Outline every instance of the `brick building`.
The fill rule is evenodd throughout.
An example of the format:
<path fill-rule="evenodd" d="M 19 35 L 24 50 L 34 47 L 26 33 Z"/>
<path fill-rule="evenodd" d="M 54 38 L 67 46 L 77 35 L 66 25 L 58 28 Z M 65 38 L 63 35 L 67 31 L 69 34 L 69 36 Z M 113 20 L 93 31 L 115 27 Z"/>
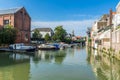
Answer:
<path fill-rule="evenodd" d="M 18 7 L 20 8 L 16 8 L 8 9 L 0 10 L 0 28 L 2 28 L 6 25 L 8 25 L 8 24 L 13 26 L 18 30 L 17 37 L 15 42 L 18 43 L 29 43 L 30 41 L 30 35 L 31 23 L 31 19 L 29 15 L 24 7 Z"/>

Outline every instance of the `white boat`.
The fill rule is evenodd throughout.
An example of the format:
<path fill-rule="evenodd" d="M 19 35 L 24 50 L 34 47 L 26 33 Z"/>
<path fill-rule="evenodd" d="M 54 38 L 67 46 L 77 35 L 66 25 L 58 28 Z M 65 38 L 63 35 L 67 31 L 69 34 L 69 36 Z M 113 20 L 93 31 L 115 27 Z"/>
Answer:
<path fill-rule="evenodd" d="M 16 50 L 19 51 L 17 50 L 22 51 L 33 52 L 37 49 L 35 47 L 31 46 L 25 46 L 24 43 L 19 43 L 17 44 L 13 44 L 9 45 L 9 49 L 14 50 Z"/>
<path fill-rule="evenodd" d="M 50 44 L 42 44 L 38 46 L 38 49 L 43 50 L 58 50 L 59 48 L 54 45 Z"/>

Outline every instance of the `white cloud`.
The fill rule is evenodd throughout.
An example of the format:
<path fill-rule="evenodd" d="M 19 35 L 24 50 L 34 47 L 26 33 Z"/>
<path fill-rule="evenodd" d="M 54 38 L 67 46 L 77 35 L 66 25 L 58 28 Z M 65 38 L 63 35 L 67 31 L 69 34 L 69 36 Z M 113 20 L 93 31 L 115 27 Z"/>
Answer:
<path fill-rule="evenodd" d="M 45 27 L 49 27 L 53 29 L 53 31 L 55 27 L 59 25 L 63 25 L 63 28 L 66 29 L 67 32 L 70 33 L 74 30 L 75 34 L 78 35 L 82 36 L 86 35 L 86 33 L 87 27 L 91 27 L 93 23 L 95 20 L 95 19 L 91 20 L 87 20 L 75 21 L 52 21 L 48 22 L 38 21 L 32 22 L 32 29 L 37 28 Z"/>
<path fill-rule="evenodd" d="M 89 19 L 87 18 L 92 19 L 96 19 L 100 17 L 102 15 L 93 15 L 95 16 L 91 15 L 79 14 L 75 14 L 71 16 L 75 17 L 79 17 Z"/>

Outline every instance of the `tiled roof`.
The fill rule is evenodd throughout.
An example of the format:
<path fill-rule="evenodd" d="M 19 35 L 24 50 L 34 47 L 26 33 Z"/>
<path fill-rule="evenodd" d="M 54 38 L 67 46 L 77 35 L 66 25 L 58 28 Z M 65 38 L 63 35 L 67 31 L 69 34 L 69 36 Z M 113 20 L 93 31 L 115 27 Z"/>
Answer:
<path fill-rule="evenodd" d="M 0 15 L 7 14 L 13 14 L 20 10 L 20 9 L 24 7 L 19 7 L 17 8 L 6 9 L 0 10 Z"/>
<path fill-rule="evenodd" d="M 50 28 L 36 28 L 31 31 L 35 31 L 37 29 L 40 31 L 51 32 L 53 30 Z"/>
<path fill-rule="evenodd" d="M 115 15 L 116 13 L 117 12 L 112 12 L 112 15 Z"/>

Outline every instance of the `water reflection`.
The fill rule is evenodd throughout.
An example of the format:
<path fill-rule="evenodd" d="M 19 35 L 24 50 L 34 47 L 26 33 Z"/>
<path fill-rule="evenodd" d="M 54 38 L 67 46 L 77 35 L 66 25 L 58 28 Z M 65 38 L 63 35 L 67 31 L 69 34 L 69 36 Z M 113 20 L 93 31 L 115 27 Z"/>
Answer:
<path fill-rule="evenodd" d="M 24 54 L 19 55 L 21 54 L 8 53 L 0 53 L 0 67 L 8 66 L 22 63 L 26 63 L 30 61 L 30 60 L 29 56 L 25 56 Z"/>
<path fill-rule="evenodd" d="M 29 78 L 30 64 L 30 60 L 29 56 L 26 56 L 22 54 L 23 55 L 18 54 L 4 53 L 0 53 L 0 80 L 28 80 Z"/>
<path fill-rule="evenodd" d="M 62 63 L 66 55 L 66 52 L 62 50 L 60 51 L 43 51 L 39 50 L 35 55 L 33 58 L 33 61 L 37 63 L 36 64 L 40 62 L 38 61 L 45 61 L 50 63 L 54 62 L 60 64 Z"/>
<path fill-rule="evenodd" d="M 92 66 L 93 70 L 95 73 L 98 79 L 99 80 L 120 80 L 120 62 L 117 60 L 108 55 L 107 55 L 104 53 L 99 52 L 99 53 L 95 50 L 91 50 L 93 49 L 89 50 L 91 49 L 88 50 L 88 55 L 87 59 L 88 61 Z"/>
<path fill-rule="evenodd" d="M 30 79 L 34 80 L 39 80 L 40 76 L 37 76 L 36 77 L 37 74 L 44 75 L 45 75 L 47 74 L 42 72 L 34 73 L 34 71 L 36 71 L 37 69 L 40 70 L 38 69 L 42 70 L 40 69 L 44 70 L 46 66 L 46 70 L 49 65 L 50 67 L 49 63 L 54 63 L 57 65 L 60 64 L 62 64 L 66 56 L 66 52 L 70 52 L 67 50 L 68 51 L 64 50 L 59 50 L 61 51 L 40 51 L 36 52 L 34 56 L 29 56 L 24 54 L 8 53 L 0 53 L 0 80 L 30 80 Z M 43 65 L 41 64 L 39 63 L 46 63 L 46 62 L 49 64 Z M 34 76 L 37 78 L 39 79 L 36 79 L 35 79 Z M 40 68 L 40 65 L 42 66 Z M 43 66 L 45 67 L 41 68 Z M 35 69 L 34 67 L 35 65 Z M 53 67 L 55 67 L 54 65 Z M 45 76 L 41 76 L 43 77 Z"/>
<path fill-rule="evenodd" d="M 86 58 L 87 55 L 85 50 L 84 48 L 76 47 L 74 48 L 69 48 L 64 50 L 52 51 L 40 51 L 36 52 L 34 56 L 30 56 L 23 54 L 5 53 L 0 53 L 0 80 L 96 80 L 96 77 L 94 73 L 96 73 L 97 76 L 101 76 L 102 74 L 98 72 L 102 71 L 101 72 L 105 71 L 99 66 L 101 66 L 101 62 L 98 61 L 104 60 L 102 58 L 98 58 L 98 59 L 94 57 L 92 53 L 89 56 L 88 54 L 88 59 L 87 59 L 90 64 L 87 63 Z M 106 74 L 101 80 L 107 79 Z M 91 65 L 92 63 L 92 67 L 94 71 L 94 72 L 92 71 L 90 63 Z M 89 52 L 91 52 L 90 50 Z"/>
<path fill-rule="evenodd" d="M 76 47 L 74 48 L 68 48 L 64 50 L 52 51 L 38 51 L 34 57 L 32 58 L 31 63 L 31 71 L 30 69 L 31 76 L 30 80 L 96 80 L 96 76 L 95 78 L 94 74 L 91 69 L 91 66 L 87 64 L 86 57 L 86 52 L 84 48 Z"/>

